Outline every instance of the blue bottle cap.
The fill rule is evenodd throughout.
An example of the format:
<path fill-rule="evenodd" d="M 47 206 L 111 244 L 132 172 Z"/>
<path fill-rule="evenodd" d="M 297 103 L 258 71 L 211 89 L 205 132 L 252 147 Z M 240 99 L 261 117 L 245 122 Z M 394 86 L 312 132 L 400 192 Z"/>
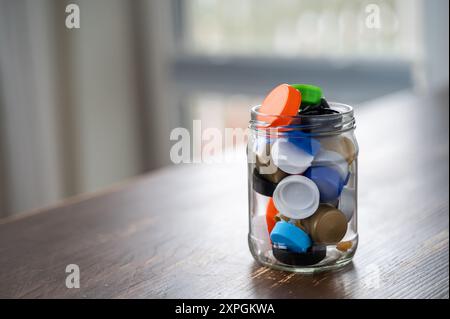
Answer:
<path fill-rule="evenodd" d="M 338 171 L 331 167 L 323 166 L 315 166 L 308 168 L 304 175 L 312 180 L 317 186 L 319 190 L 320 194 L 320 201 L 327 203 L 332 202 L 339 198 L 343 188 L 345 182 L 341 175 Z"/>
<path fill-rule="evenodd" d="M 272 243 L 279 247 L 285 247 L 289 250 L 295 252 L 306 252 L 311 245 L 311 240 L 307 233 L 302 230 L 294 225 L 286 222 L 282 220 L 276 223 L 270 235 Z"/>
<path fill-rule="evenodd" d="M 312 166 L 327 166 L 332 167 L 340 173 L 342 179 L 347 180 L 349 175 L 349 165 L 345 158 L 337 152 L 328 150 L 322 148 L 316 155 L 312 163 Z"/>
<path fill-rule="evenodd" d="M 295 132 L 290 132 L 288 133 L 289 137 L 288 136 L 288 141 L 293 144 L 297 147 L 303 150 L 309 154 L 315 156 L 319 151 L 321 147 L 321 145 L 319 141 L 315 139 L 308 136 L 303 132 L 297 131 L 293 131 Z"/>

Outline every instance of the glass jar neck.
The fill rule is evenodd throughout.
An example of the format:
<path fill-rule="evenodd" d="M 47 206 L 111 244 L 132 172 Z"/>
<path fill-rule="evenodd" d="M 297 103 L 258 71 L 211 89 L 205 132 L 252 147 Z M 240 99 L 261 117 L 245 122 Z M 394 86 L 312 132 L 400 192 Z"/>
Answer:
<path fill-rule="evenodd" d="M 249 123 L 249 128 L 261 134 L 267 135 L 268 134 L 275 136 L 281 136 L 297 132 L 312 135 L 335 135 L 355 129 L 355 122 L 353 109 L 351 106 L 339 103 L 329 103 L 331 109 L 337 112 L 333 114 L 311 115 L 283 116 L 259 113 L 260 105 L 256 106 L 251 109 L 251 119 Z M 283 123 L 289 123 L 288 125 L 274 126 L 270 124 L 275 121 L 281 119 Z"/>

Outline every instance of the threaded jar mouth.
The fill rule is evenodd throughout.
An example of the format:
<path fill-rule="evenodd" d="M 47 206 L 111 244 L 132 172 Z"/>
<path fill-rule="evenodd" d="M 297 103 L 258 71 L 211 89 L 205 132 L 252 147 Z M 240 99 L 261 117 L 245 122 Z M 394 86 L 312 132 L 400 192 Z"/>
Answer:
<path fill-rule="evenodd" d="M 251 108 L 251 119 L 249 123 L 249 128 L 259 133 L 266 135 L 269 133 L 274 136 L 281 136 L 292 131 L 300 131 L 309 135 L 333 135 L 352 130 L 356 127 L 354 115 L 353 107 L 340 103 L 333 102 L 329 103 L 330 109 L 338 112 L 333 114 L 311 115 L 301 115 L 291 116 L 264 114 L 259 112 L 260 104 Z M 286 119 L 291 124 L 280 126 L 272 127 L 271 123 L 278 118 Z"/>

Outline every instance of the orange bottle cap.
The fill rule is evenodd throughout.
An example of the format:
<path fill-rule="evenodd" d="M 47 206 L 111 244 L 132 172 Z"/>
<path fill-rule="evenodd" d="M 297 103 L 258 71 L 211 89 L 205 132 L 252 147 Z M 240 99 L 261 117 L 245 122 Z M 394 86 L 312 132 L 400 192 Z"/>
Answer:
<path fill-rule="evenodd" d="M 270 234 L 276 223 L 276 222 L 275 218 L 278 213 L 278 210 L 276 209 L 272 198 L 270 198 L 267 206 L 266 213 L 266 218 L 267 226 L 269 234 Z"/>
<path fill-rule="evenodd" d="M 342 242 L 338 242 L 340 243 L 336 244 L 336 248 L 341 251 L 345 252 L 351 248 L 352 246 L 352 242 L 350 241 L 344 241 Z"/>
<path fill-rule="evenodd" d="M 281 84 L 272 90 L 265 98 L 259 110 L 260 113 L 274 116 L 264 116 L 264 118 L 259 118 L 259 120 L 269 122 L 271 126 L 278 126 L 289 125 L 291 121 L 290 116 L 297 116 L 301 102 L 301 92 L 287 84 Z M 287 116 L 285 117 L 278 117 L 280 116 Z"/>

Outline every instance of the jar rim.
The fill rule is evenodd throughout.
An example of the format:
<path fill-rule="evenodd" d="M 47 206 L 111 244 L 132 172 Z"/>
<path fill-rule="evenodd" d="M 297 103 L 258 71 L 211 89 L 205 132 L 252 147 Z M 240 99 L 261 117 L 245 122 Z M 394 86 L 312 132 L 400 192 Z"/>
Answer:
<path fill-rule="evenodd" d="M 354 129 L 355 128 L 354 109 L 352 106 L 343 103 L 335 102 L 328 102 L 330 108 L 339 112 L 337 113 L 315 115 L 299 114 L 294 116 L 282 115 L 267 114 L 259 112 L 260 105 L 253 106 L 251 109 L 251 119 L 249 125 L 249 129 L 260 130 L 268 130 L 281 132 L 292 131 L 306 131 L 311 134 L 335 134 Z M 278 125 L 274 127 L 270 125 L 275 119 L 282 119 L 289 123 L 288 125 Z"/>
<path fill-rule="evenodd" d="M 287 118 L 298 119 L 302 118 L 315 117 L 323 117 L 321 118 L 332 117 L 338 115 L 344 116 L 345 115 L 349 115 L 353 116 L 354 108 L 351 106 L 343 103 L 335 102 L 328 102 L 328 103 L 333 110 L 339 111 L 339 113 L 332 114 L 310 115 L 305 114 L 303 115 L 299 114 L 294 116 L 268 114 L 259 112 L 259 107 L 260 109 L 261 105 L 256 105 L 251 108 L 251 113 L 256 115 L 258 116 L 267 117 L 271 117 L 271 118 L 275 117 L 282 118 L 280 117 Z M 338 109 L 336 108 L 340 108 L 343 110 Z"/>

